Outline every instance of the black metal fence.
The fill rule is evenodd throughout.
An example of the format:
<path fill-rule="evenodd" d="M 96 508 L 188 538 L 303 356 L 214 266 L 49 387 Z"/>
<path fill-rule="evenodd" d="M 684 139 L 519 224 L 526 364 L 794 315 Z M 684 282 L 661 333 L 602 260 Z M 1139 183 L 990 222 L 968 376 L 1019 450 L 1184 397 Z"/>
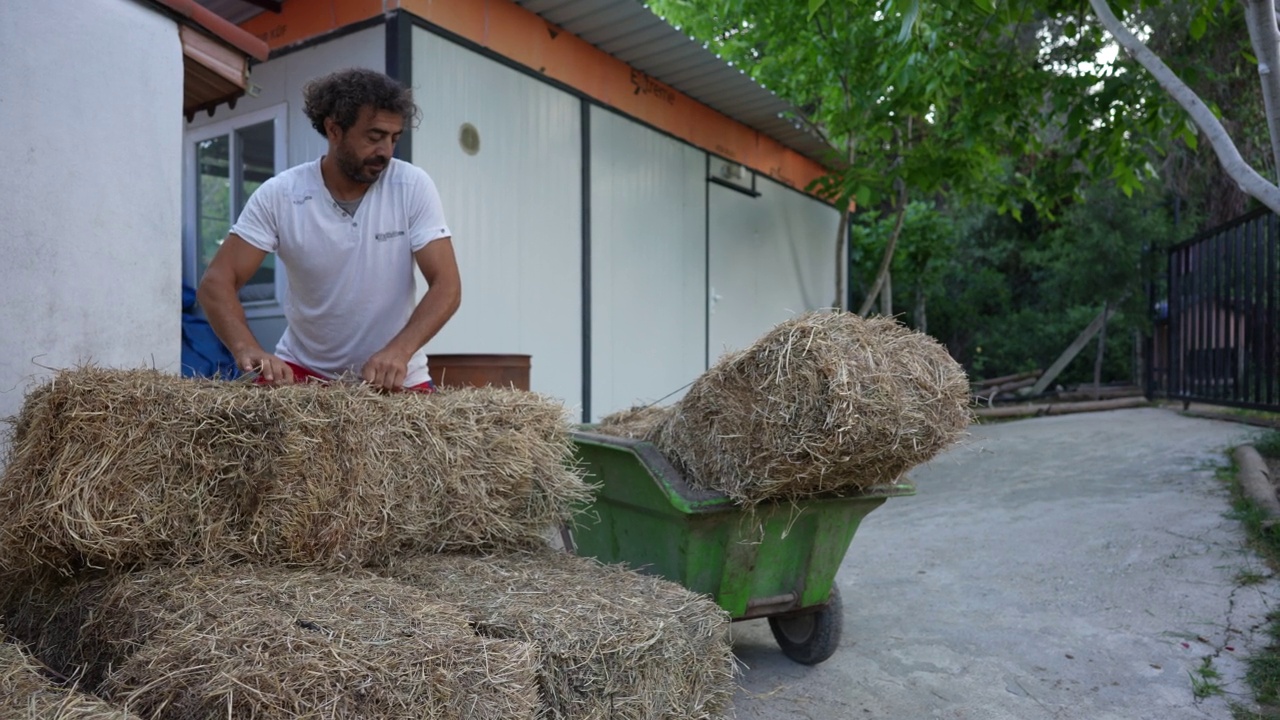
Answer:
<path fill-rule="evenodd" d="M 1153 382 L 1166 390 L 1168 397 L 1184 401 L 1280 411 L 1280 217 L 1268 210 L 1256 211 L 1171 248 L 1168 256 L 1167 305 L 1159 303 L 1151 367 L 1156 375 Z"/>

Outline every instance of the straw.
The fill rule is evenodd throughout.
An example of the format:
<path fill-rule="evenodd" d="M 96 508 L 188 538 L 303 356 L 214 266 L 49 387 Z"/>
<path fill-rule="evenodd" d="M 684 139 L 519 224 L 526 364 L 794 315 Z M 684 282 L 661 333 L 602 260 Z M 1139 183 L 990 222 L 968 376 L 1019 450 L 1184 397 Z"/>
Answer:
<path fill-rule="evenodd" d="M 309 717 L 343 720 L 350 718 L 535 718 L 540 712 L 536 675 L 537 651 L 527 643 L 477 637 L 461 613 L 402 583 L 371 577 L 349 577 L 326 572 L 248 567 L 159 569 L 31 589 L 15 606 L 9 620 L 14 635 L 28 641 L 37 657 L 121 708 L 154 720 L 197 720 L 233 717 L 266 720 Z"/>
<path fill-rule="evenodd" d="M 29 394 L 16 421 L 5 474 L 0 480 L 0 573 L 31 575 L 44 568 L 70 575 L 85 567 L 114 568 L 237 559 L 326 567 L 355 566 L 401 553 L 465 548 L 510 549 L 544 545 L 547 529 L 568 519 L 571 507 L 588 499 L 591 492 L 571 460 L 570 426 L 562 403 L 531 393 L 497 388 L 458 389 L 432 394 L 381 395 L 358 385 L 267 387 L 176 378 L 156 372 L 84 368 L 61 373 Z"/>
<path fill-rule="evenodd" d="M 729 637 L 729 616 L 711 600 L 667 581 L 589 559 L 548 551 L 479 557 L 453 554 L 402 559 L 380 572 L 409 583 L 442 600 L 457 604 L 482 635 L 531 643 L 540 648 L 539 686 L 551 718 L 574 720 L 593 718 L 622 720 L 719 718 L 728 715 L 735 686 L 735 669 Z"/>
<path fill-rule="evenodd" d="M 58 685 L 15 643 L 3 641 L 4 631 L 0 627 L 0 717 L 9 720 L 129 720 L 130 716 L 95 697 Z"/>
<path fill-rule="evenodd" d="M 907 470 L 926 461 L 959 439 L 970 421 L 967 379 L 962 369 L 935 340 L 885 317 L 864 319 L 853 313 L 814 311 L 780 324 L 747 349 L 725 356 L 694 382 L 687 393 L 644 435 L 699 486 L 724 493 L 743 504 L 855 493 L 899 481 Z"/>

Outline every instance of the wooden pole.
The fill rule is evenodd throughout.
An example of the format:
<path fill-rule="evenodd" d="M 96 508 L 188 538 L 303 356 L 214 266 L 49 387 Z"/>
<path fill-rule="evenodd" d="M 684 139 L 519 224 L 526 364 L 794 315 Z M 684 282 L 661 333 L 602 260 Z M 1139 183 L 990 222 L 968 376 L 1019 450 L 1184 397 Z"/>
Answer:
<path fill-rule="evenodd" d="M 1146 406 L 1150 403 L 1143 397 L 1120 398 L 1108 400 L 1079 402 L 1028 404 L 974 409 L 974 414 L 981 418 L 1004 418 L 1049 415 L 1057 415 L 1087 412 L 1093 412 Z"/>
<path fill-rule="evenodd" d="M 1003 376 L 983 380 L 974 384 L 975 389 L 981 389 L 1001 385 L 1010 382 L 1038 377 L 1043 371 L 1039 369 L 1035 370 Z"/>
<path fill-rule="evenodd" d="M 1085 329 L 1039 379 L 1031 391 L 1031 395 L 1039 395 L 1049 386 L 1076 356 L 1093 338 L 1103 328 L 1105 324 L 1116 311 L 1116 307 L 1108 305 Z"/>

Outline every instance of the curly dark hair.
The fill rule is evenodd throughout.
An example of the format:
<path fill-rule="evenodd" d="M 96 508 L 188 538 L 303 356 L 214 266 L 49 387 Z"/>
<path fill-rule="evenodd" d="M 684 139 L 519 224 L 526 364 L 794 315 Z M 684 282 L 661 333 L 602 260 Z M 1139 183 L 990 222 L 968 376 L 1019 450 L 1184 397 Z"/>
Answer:
<path fill-rule="evenodd" d="M 403 115 L 406 127 L 414 127 L 419 116 L 419 109 L 413 101 L 411 90 L 383 73 L 363 68 L 353 68 L 337 72 L 309 81 L 303 89 L 304 111 L 314 127 L 322 136 L 326 135 L 324 124 L 325 118 L 332 118 L 344 132 L 355 124 L 363 107 L 372 106 L 375 111 L 385 110 Z"/>

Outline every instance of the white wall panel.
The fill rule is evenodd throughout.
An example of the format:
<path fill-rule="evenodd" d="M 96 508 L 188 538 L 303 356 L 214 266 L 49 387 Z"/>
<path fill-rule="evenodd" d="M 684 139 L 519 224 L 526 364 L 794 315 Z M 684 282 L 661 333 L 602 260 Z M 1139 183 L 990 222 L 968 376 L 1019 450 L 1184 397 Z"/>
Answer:
<path fill-rule="evenodd" d="M 706 153 L 611 112 L 593 106 L 591 117 L 592 398 L 592 420 L 636 404 L 653 402 L 683 387 L 705 370 L 706 338 Z M 662 402 L 667 404 L 684 395 L 681 390 Z"/>
<path fill-rule="evenodd" d="M 0 239 L 0 418 L 18 411 L 27 388 L 49 376 L 49 368 L 67 368 L 88 361 L 104 367 L 151 367 L 178 374 L 181 348 L 181 213 L 183 62 L 177 24 L 148 4 L 115 0 L 79 0 L 72 4 L 0 1 L 0 153 L 9 167 L 0 177 L 0 208 L 4 209 L 5 229 Z M 8 434 L 0 432 L 0 447 Z"/>
<path fill-rule="evenodd" d="M 580 102 L 571 95 L 416 27 L 413 36 L 413 84 L 425 117 L 413 136 L 413 160 L 435 179 L 453 235 L 463 281 L 463 298 L 461 310 L 428 346 L 428 353 L 516 353 L 532 355 L 531 387 L 579 408 L 582 399 L 581 146 Z M 464 122 L 477 128 L 481 145 L 475 155 L 465 152 L 458 138 Z"/>
<path fill-rule="evenodd" d="M 712 363 L 724 352 L 744 348 L 773 326 L 801 312 L 830 306 L 835 297 L 835 238 L 840 216 L 835 208 L 760 176 L 756 182 L 760 196 L 755 198 L 717 185 L 711 185 L 710 198 L 709 272 L 711 299 L 709 338 Z"/>

